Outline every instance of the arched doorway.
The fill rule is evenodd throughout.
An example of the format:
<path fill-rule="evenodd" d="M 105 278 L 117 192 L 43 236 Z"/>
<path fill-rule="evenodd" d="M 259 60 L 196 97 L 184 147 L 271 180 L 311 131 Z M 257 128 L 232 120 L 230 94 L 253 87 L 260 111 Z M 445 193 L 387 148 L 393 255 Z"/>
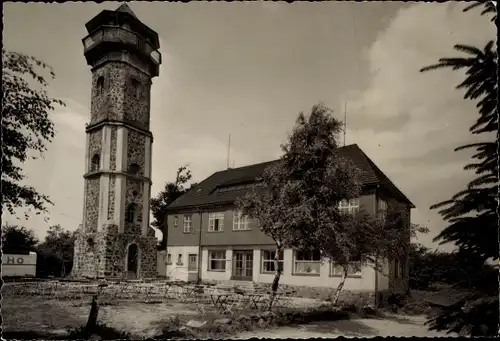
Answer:
<path fill-rule="evenodd" d="M 129 245 L 127 255 L 127 277 L 130 278 L 134 279 L 138 277 L 138 248 L 137 244 L 134 243 Z"/>

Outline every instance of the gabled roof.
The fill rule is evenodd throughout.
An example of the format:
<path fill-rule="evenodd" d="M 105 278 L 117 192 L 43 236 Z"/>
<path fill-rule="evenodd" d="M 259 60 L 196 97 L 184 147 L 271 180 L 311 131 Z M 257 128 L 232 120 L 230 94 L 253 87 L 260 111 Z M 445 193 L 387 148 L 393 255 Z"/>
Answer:
<path fill-rule="evenodd" d="M 232 203 L 239 197 L 245 194 L 250 189 L 244 188 L 222 192 L 215 190 L 219 187 L 255 182 L 256 179 L 261 176 L 266 168 L 270 165 L 280 161 L 275 160 L 262 163 L 216 172 L 198 184 L 173 202 L 168 208 L 170 210 Z M 363 186 L 372 185 L 379 185 L 383 186 L 393 194 L 395 198 L 408 204 L 413 208 L 414 206 L 410 201 L 372 161 L 368 157 L 356 144 L 343 147 L 337 149 L 339 155 L 347 159 L 351 160 L 360 171 L 360 181 Z"/>

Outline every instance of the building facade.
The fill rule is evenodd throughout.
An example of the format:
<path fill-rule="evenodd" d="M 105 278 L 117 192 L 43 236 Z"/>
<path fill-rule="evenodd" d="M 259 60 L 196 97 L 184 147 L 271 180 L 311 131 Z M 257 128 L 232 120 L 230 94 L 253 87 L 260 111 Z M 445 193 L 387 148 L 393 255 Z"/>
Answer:
<path fill-rule="evenodd" d="M 149 208 L 151 181 L 151 161 L 153 136 L 150 130 L 150 102 L 152 78 L 158 76 L 161 59 L 158 35 L 138 19 L 125 3 L 114 11 L 104 10 L 86 24 L 88 36 L 83 39 L 84 53 L 87 62 L 91 67 L 92 81 L 90 121 L 86 127 L 85 183 L 84 194 L 83 221 L 78 231 L 72 275 L 76 277 L 156 277 L 157 257 L 155 232 L 149 225 Z"/>
<path fill-rule="evenodd" d="M 199 276 L 203 280 L 228 281 L 250 281 L 264 283 L 272 283 L 274 275 L 275 242 L 259 230 L 258 222 L 240 215 L 234 205 L 235 200 L 257 185 L 256 180 L 271 162 L 217 172 L 197 185 L 170 205 L 166 221 L 167 236 L 167 249 L 159 261 L 159 271 L 171 278 L 187 281 L 196 280 Z M 378 168 L 356 144 L 338 149 L 343 157 L 351 159 L 360 170 L 363 190 L 360 198 L 340 203 L 339 209 L 351 212 L 363 208 L 369 212 L 375 213 L 386 208 L 389 201 L 398 204 L 403 214 L 405 227 L 409 229 L 410 219 L 410 211 L 414 206 Z M 303 252 L 286 248 L 280 258 L 280 264 L 283 270 L 280 283 L 294 286 L 337 287 L 341 278 L 341 269 L 332 262 L 324 258 L 317 252 Z M 382 271 L 377 271 L 371 266 L 362 266 L 354 262 L 350 268 L 344 288 L 348 290 L 365 292 L 406 291 L 408 284 L 408 270 L 407 257 L 389 261 L 380 259 Z"/>

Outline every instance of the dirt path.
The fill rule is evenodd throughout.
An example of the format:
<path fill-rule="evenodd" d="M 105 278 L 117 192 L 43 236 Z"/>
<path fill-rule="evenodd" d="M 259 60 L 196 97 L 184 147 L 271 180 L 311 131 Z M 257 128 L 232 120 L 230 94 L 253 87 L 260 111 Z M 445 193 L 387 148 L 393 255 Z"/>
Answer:
<path fill-rule="evenodd" d="M 282 327 L 260 331 L 254 331 L 241 333 L 235 336 L 236 339 L 246 339 L 255 337 L 260 338 L 296 338 L 300 339 L 313 338 L 331 338 L 340 336 L 349 337 L 399 336 L 406 337 L 424 337 L 455 336 L 457 335 L 446 335 L 446 333 L 430 331 L 424 326 L 425 316 L 412 316 L 388 315 L 383 319 L 357 319 L 326 322 L 321 322 L 293 327 Z"/>

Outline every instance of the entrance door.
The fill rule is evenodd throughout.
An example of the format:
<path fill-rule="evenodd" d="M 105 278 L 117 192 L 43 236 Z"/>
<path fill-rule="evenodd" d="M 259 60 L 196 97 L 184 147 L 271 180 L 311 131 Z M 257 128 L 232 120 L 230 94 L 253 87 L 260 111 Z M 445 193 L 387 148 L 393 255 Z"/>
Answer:
<path fill-rule="evenodd" d="M 234 260 L 233 279 L 238 280 L 246 280 L 251 281 L 253 272 L 253 251 L 234 251 Z"/>
<path fill-rule="evenodd" d="M 137 278 L 138 262 L 138 246 L 135 244 L 131 244 L 128 249 L 127 270 L 127 276 L 129 279 L 133 279 Z"/>

